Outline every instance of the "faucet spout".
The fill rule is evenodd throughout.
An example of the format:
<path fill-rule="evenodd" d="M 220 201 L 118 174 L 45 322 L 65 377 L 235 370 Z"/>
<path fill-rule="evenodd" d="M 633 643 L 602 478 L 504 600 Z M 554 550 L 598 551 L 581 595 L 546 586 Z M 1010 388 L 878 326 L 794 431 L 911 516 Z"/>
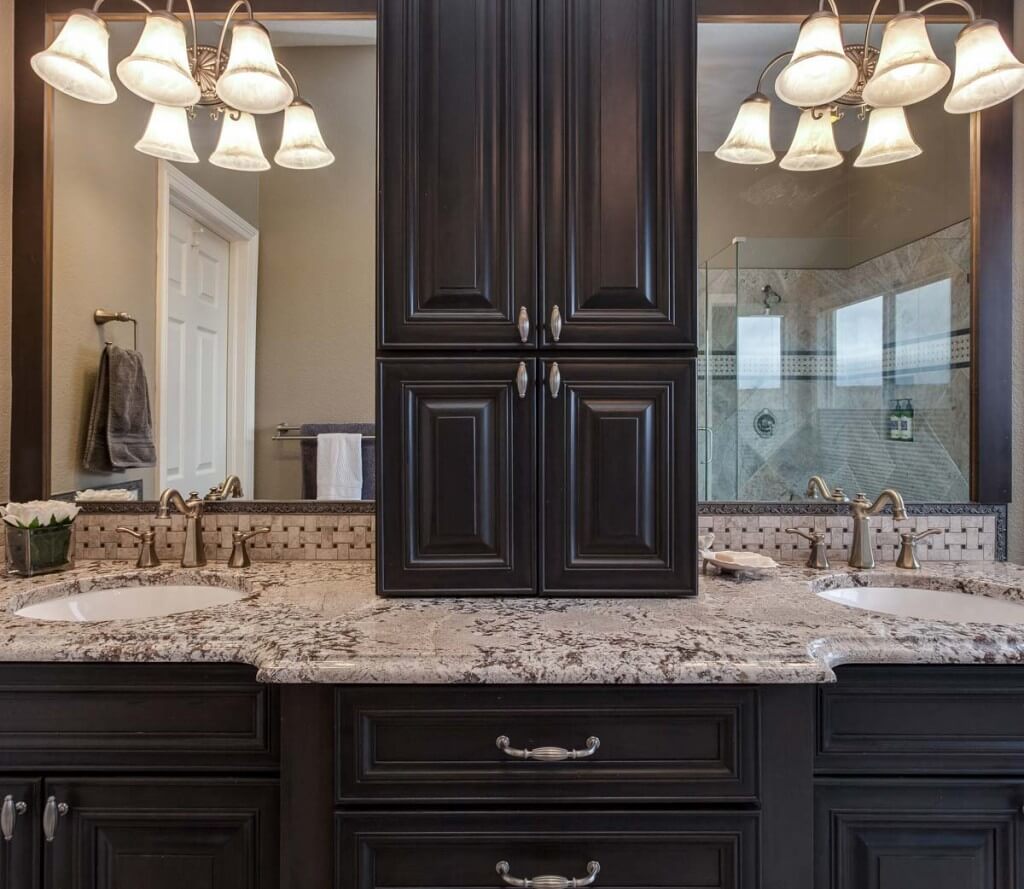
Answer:
<path fill-rule="evenodd" d="M 212 487 L 204 499 L 208 501 L 220 501 L 229 499 L 231 497 L 239 498 L 244 496 L 241 482 L 238 476 L 234 474 L 229 474 L 220 485 Z"/>
<path fill-rule="evenodd" d="M 818 475 L 814 475 L 809 479 L 805 496 L 813 499 L 820 495 L 822 498 L 836 502 L 845 503 L 850 500 L 841 488 L 831 489 L 822 476 Z"/>
<path fill-rule="evenodd" d="M 904 500 L 899 492 L 894 489 L 884 489 L 876 499 L 867 509 L 867 515 L 877 515 L 887 504 L 892 506 L 894 518 L 902 520 L 907 517 Z"/>
<path fill-rule="evenodd" d="M 864 493 L 858 493 L 853 501 L 848 504 L 853 522 L 853 532 L 848 561 L 851 567 L 861 569 L 869 569 L 876 566 L 871 538 L 870 517 L 877 514 L 887 505 L 891 505 L 895 519 L 906 519 L 905 504 L 901 494 L 894 489 L 884 489 L 872 503 Z"/>
<path fill-rule="evenodd" d="M 187 501 L 176 489 L 167 488 L 161 493 L 156 516 L 160 518 L 168 518 L 172 507 L 178 512 L 185 516 L 185 541 L 181 564 L 183 568 L 201 567 L 206 564 L 205 550 L 202 532 L 202 523 L 203 501 L 196 492 L 191 492 Z"/>

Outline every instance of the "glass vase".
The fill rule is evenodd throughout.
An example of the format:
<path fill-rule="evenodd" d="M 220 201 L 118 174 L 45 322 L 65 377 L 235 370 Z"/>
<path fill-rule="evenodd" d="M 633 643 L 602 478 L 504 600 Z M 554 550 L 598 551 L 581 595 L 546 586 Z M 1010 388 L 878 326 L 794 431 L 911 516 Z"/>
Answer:
<path fill-rule="evenodd" d="M 24 576 L 32 576 L 64 570 L 73 567 L 74 559 L 73 536 L 73 522 L 68 524 L 28 529 L 5 525 L 6 535 L 6 567 L 9 574 Z"/>

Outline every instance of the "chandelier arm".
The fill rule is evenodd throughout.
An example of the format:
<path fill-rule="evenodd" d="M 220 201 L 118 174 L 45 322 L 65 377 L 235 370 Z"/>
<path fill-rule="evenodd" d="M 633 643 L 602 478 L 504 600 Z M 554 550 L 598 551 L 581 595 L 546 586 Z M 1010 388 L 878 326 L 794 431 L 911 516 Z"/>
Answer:
<path fill-rule="evenodd" d="M 830 7 L 832 12 L 838 17 L 839 16 L 839 12 L 836 0 L 819 0 L 819 12 L 825 10 L 826 1 Z"/>
<path fill-rule="evenodd" d="M 196 16 L 192 0 L 185 0 L 188 12 L 193 38 L 191 50 L 192 63 L 191 70 L 191 74 L 195 78 L 197 74 L 198 62 L 198 33 Z M 166 11 L 172 14 L 175 0 L 167 0 L 166 5 Z"/>
<path fill-rule="evenodd" d="M 760 92 L 763 80 L 772 67 L 782 60 L 794 54 L 792 50 L 790 50 L 779 54 L 766 65 L 759 76 L 755 92 Z"/>
<path fill-rule="evenodd" d="M 220 77 L 221 71 L 221 59 L 224 43 L 229 25 L 236 12 L 243 6 L 246 8 L 250 22 L 255 20 L 253 9 L 249 0 L 236 0 L 230 8 L 225 18 L 218 42 L 214 76 L 215 81 Z"/>
<path fill-rule="evenodd" d="M 288 79 L 291 83 L 295 100 L 300 98 L 298 86 L 293 74 L 285 65 L 275 58 L 276 64 L 281 71 L 286 74 Z"/>
<path fill-rule="evenodd" d="M 975 22 L 977 15 L 972 5 L 964 0 L 931 0 L 917 10 L 917 12 L 922 13 L 934 7 L 942 5 L 955 5 L 965 10 L 968 14 L 970 22 Z"/>
<path fill-rule="evenodd" d="M 142 0 L 131 0 L 137 5 L 143 8 L 148 13 L 152 13 L 153 9 Z M 93 13 L 97 13 L 105 0 L 95 0 L 92 10 Z"/>

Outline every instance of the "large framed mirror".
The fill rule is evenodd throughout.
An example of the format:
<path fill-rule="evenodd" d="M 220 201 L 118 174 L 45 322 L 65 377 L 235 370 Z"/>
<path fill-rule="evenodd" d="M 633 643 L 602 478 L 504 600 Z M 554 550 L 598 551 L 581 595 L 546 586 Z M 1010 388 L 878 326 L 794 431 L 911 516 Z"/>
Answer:
<path fill-rule="evenodd" d="M 698 4 L 698 142 L 699 492 L 705 507 L 728 509 L 734 504 L 806 507 L 808 479 L 817 474 L 849 493 L 897 488 L 909 503 L 1005 503 L 1009 497 L 1009 366 L 996 366 L 993 355 L 1009 356 L 1009 208 L 1009 111 L 990 108 L 983 115 L 949 113 L 943 108 L 949 88 L 904 108 L 871 110 L 857 89 L 820 109 L 803 109 L 780 99 L 775 82 L 791 58 L 807 12 L 793 3 L 708 2 Z M 884 26 L 900 9 L 894 4 L 843 3 L 841 40 L 852 60 L 875 66 Z M 954 68 L 956 39 L 968 22 L 965 10 L 951 4 L 928 11 L 927 30 L 937 58 Z M 1006 20 L 1005 3 L 985 3 L 979 14 Z"/>
<path fill-rule="evenodd" d="M 19 140 L 27 142 L 31 101 L 45 109 L 41 131 L 43 167 L 39 172 L 43 243 L 40 285 L 44 293 L 38 399 L 14 409 L 26 421 L 14 452 L 21 490 L 51 496 L 154 500 L 164 488 L 265 501 L 364 502 L 374 500 L 375 201 L 376 197 L 376 18 L 373 4 L 338 2 L 316 10 L 289 3 L 254 11 L 295 100 L 281 112 L 250 115 L 227 109 L 208 83 L 191 109 L 158 108 L 126 88 L 124 78 L 115 73 L 116 102 L 81 101 L 47 87 L 29 90 L 19 81 Z M 194 26 L 181 2 L 174 15 L 185 25 L 189 63 L 205 76 L 228 67 L 237 23 L 247 24 L 247 9 L 239 3 L 227 29 L 224 10 L 197 4 Z M 126 2 L 101 8 L 112 70 L 137 50 L 147 14 Z M 52 4 L 38 11 L 39 46 L 78 23 Z M 149 390 L 150 440 L 139 441 L 146 425 L 135 415 L 116 428 L 118 411 L 134 411 Z M 45 443 L 38 467 L 17 457 L 34 431 Z"/>

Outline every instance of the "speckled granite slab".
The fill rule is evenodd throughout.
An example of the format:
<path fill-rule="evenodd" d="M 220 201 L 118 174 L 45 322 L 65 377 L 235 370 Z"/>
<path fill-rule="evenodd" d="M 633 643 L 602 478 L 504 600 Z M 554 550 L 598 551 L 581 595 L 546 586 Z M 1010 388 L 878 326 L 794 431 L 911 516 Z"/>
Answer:
<path fill-rule="evenodd" d="M 714 576 L 703 577 L 698 600 L 387 600 L 374 597 L 373 564 L 362 562 L 324 564 L 293 562 L 261 563 L 241 572 L 215 566 L 191 571 L 168 567 L 138 573 L 123 562 L 88 562 L 63 575 L 27 579 L 0 578 L 0 661 L 84 661 L 243 662 L 257 666 L 262 681 L 285 683 L 814 683 L 834 680 L 832 667 L 845 662 L 926 663 L 1024 663 L 1024 627 L 947 623 L 893 617 L 847 608 L 814 595 L 824 585 L 915 585 L 1024 600 L 1024 567 L 1003 563 L 929 565 L 917 574 L 888 568 L 852 574 L 841 569 L 821 575 L 789 564 L 769 578 L 737 580 Z M 106 623 L 79 624 L 31 621 L 14 616 L 13 610 L 30 602 L 108 585 L 203 582 L 242 587 L 254 596 L 232 604 L 169 617 Z"/>

